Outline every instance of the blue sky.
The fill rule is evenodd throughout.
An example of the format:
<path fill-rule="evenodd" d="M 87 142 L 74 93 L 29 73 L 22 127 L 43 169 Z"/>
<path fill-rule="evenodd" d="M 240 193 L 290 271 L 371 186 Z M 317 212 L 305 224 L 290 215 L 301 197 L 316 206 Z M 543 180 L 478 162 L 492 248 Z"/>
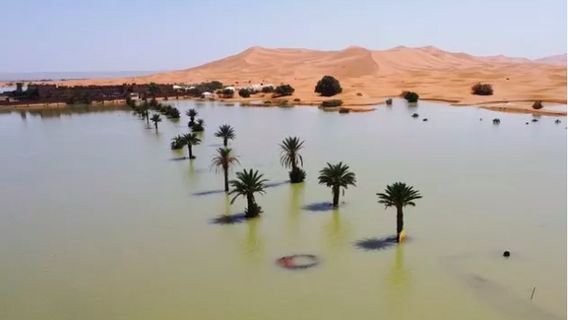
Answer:
<path fill-rule="evenodd" d="M 113 0 L 12 0 L 1 3 L 0 28 L 0 72 L 75 71 L 166 70 L 185 68 L 237 53 L 251 46 L 278 47 L 298 47 L 335 50 L 354 45 L 375 49 L 386 49 L 400 45 L 411 46 L 433 45 L 446 50 L 467 52 L 478 55 L 501 54 L 534 58 L 566 52 L 566 0 L 365 0 L 343 1 L 332 0 L 312 1 L 302 0 L 274 1 L 218 0 L 214 1 L 196 0 Z"/>

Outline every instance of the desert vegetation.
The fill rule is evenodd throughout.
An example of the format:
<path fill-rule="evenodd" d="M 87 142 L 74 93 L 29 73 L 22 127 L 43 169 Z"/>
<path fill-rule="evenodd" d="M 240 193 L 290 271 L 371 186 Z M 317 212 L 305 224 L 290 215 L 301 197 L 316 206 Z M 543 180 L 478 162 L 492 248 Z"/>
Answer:
<path fill-rule="evenodd" d="M 327 75 L 317 82 L 314 92 L 315 91 L 316 93 L 320 93 L 320 95 L 328 97 L 333 96 L 342 92 L 342 88 L 338 80 L 332 76 Z"/>
<path fill-rule="evenodd" d="M 286 168 L 290 168 L 291 170 L 289 173 L 291 183 L 299 183 L 304 181 L 306 175 L 304 170 L 299 167 L 303 165 L 303 158 L 299 152 L 303 147 L 304 141 L 297 137 L 286 137 L 280 144 L 281 152 L 281 156 L 280 160 L 282 165 Z"/>
<path fill-rule="evenodd" d="M 483 96 L 489 95 L 493 95 L 493 89 L 491 84 L 483 83 L 476 83 L 476 84 L 472 86 L 471 90 L 473 95 L 485 95 Z"/>
<path fill-rule="evenodd" d="M 417 93 L 410 91 L 403 91 L 401 95 L 407 102 L 411 103 L 415 103 L 419 100 L 419 96 Z"/>
<path fill-rule="evenodd" d="M 397 241 L 401 242 L 401 234 L 403 230 L 403 208 L 407 206 L 415 206 L 414 200 L 422 198 L 418 190 L 416 190 L 412 187 L 400 182 L 398 182 L 388 185 L 383 193 L 377 193 L 379 199 L 379 203 L 385 205 L 385 208 L 394 207 L 397 211 L 396 222 Z"/>
<path fill-rule="evenodd" d="M 342 105 L 343 103 L 343 101 L 338 99 L 334 99 L 332 100 L 328 100 L 322 101 L 321 106 L 325 108 L 330 107 L 338 107 Z"/>

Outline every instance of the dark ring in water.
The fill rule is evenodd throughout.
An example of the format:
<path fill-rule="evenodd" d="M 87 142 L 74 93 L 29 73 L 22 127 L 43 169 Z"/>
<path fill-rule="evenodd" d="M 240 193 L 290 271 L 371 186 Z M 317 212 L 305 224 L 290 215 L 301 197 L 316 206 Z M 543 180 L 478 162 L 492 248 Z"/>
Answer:
<path fill-rule="evenodd" d="M 320 262 L 318 258 L 314 255 L 310 254 L 298 254 L 294 255 L 286 256 L 280 258 L 275 261 L 280 266 L 287 269 L 304 269 L 316 266 Z M 307 261 L 303 263 L 296 261 L 298 259 L 306 259 Z"/>

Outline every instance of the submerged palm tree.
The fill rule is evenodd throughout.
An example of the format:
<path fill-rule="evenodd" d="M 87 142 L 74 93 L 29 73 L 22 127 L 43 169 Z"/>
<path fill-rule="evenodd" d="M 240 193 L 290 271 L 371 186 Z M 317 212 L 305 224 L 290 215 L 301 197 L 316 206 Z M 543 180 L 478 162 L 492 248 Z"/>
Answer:
<path fill-rule="evenodd" d="M 339 197 L 341 188 L 347 189 L 349 185 L 356 186 L 356 178 L 353 172 L 349 171 L 349 167 L 341 162 L 333 165 L 327 162 L 327 167 L 323 168 L 320 172 L 318 179 L 320 184 L 324 184 L 327 186 L 332 188 L 333 200 L 333 207 L 337 207 L 339 203 Z"/>
<path fill-rule="evenodd" d="M 231 201 L 231 205 L 240 196 L 247 198 L 247 207 L 245 211 L 245 216 L 248 218 L 252 218 L 257 216 L 262 212 L 261 208 L 256 202 L 254 197 L 255 193 L 264 194 L 265 192 L 265 184 L 267 180 L 263 178 L 263 174 L 261 174 L 256 170 L 251 169 L 249 170 L 244 169 L 243 171 L 236 173 L 237 178 L 230 181 L 230 185 L 234 188 L 228 193 L 234 196 Z"/>
<path fill-rule="evenodd" d="M 232 149 L 228 148 L 218 148 L 217 153 L 212 160 L 212 164 L 216 169 L 221 168 L 224 174 L 224 184 L 225 192 L 229 192 L 229 186 L 228 173 L 230 166 L 239 163 L 238 158 L 233 154 Z"/>
<path fill-rule="evenodd" d="M 189 127 L 192 127 L 195 122 L 195 118 L 198 114 L 198 113 L 195 109 L 191 108 L 193 109 L 189 109 L 186 113 L 186 115 L 190 117 L 190 120 L 188 124 Z"/>
<path fill-rule="evenodd" d="M 235 131 L 233 127 L 227 124 L 225 124 L 220 126 L 218 130 L 215 134 L 216 137 L 223 138 L 223 143 L 226 148 L 228 144 L 228 140 L 233 140 L 235 137 Z"/>
<path fill-rule="evenodd" d="M 304 142 L 297 137 L 286 137 L 280 145 L 281 149 L 281 164 L 286 168 L 292 168 L 289 174 L 291 183 L 296 183 L 303 182 L 305 178 L 305 172 L 298 167 L 298 163 L 303 167 L 303 159 L 299 152 L 303 147 Z"/>
<path fill-rule="evenodd" d="M 204 120 L 202 119 L 198 119 L 191 127 L 193 132 L 203 132 L 204 130 L 204 125 L 205 127 Z"/>
<path fill-rule="evenodd" d="M 154 123 L 156 131 L 158 130 L 158 122 L 161 122 L 162 120 L 160 116 L 160 115 L 157 114 L 153 114 L 150 120 Z"/>
<path fill-rule="evenodd" d="M 397 241 L 401 242 L 400 241 L 401 232 L 403 231 L 403 208 L 408 205 L 415 206 L 414 200 L 422 198 L 418 190 L 414 190 L 412 186 L 407 186 L 405 183 L 397 182 L 387 186 L 384 193 L 377 193 L 379 199 L 379 203 L 384 204 L 386 208 L 391 207 L 395 207 L 397 211 Z"/>
<path fill-rule="evenodd" d="M 188 149 L 189 159 L 195 159 L 192 152 L 192 146 L 200 144 L 201 140 L 195 133 L 189 133 L 182 136 L 184 141 L 184 145 L 187 145 Z"/>
<path fill-rule="evenodd" d="M 184 147 L 185 145 L 185 140 L 183 136 L 179 135 L 173 138 L 170 145 L 172 150 L 178 150 Z"/>

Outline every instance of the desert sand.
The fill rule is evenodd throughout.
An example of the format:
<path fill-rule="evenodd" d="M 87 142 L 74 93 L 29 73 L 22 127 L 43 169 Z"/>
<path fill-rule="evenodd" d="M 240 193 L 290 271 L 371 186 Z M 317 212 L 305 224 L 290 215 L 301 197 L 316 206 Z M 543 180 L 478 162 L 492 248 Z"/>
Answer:
<path fill-rule="evenodd" d="M 554 104 L 566 104 L 566 54 L 534 60 L 496 56 L 481 57 L 462 53 L 448 52 L 431 46 L 417 48 L 399 47 L 381 51 L 352 47 L 337 51 L 324 51 L 304 49 L 271 49 L 259 47 L 252 47 L 238 54 L 193 68 L 139 77 L 74 81 L 65 82 L 66 85 L 139 83 L 195 83 L 205 81 L 218 80 L 227 85 L 244 86 L 257 83 L 272 84 L 290 83 L 296 90 L 294 95 L 286 98 L 290 101 L 300 98 L 301 104 L 318 104 L 327 99 L 314 93 L 315 84 L 324 75 L 331 75 L 339 79 L 344 91 L 332 99 L 343 99 L 344 105 L 356 108 L 381 103 L 387 97 L 398 96 L 404 89 L 417 92 L 421 99 L 446 101 L 458 105 L 476 105 L 502 111 L 535 112 L 531 107 L 533 101 L 542 99 L 545 107 L 536 112 L 546 114 L 566 114 L 566 108 L 559 108 Z M 471 86 L 478 82 L 492 83 L 495 93 L 490 96 L 471 95 Z M 255 95 L 248 99 L 236 98 L 231 101 L 264 101 L 270 97 Z"/>

